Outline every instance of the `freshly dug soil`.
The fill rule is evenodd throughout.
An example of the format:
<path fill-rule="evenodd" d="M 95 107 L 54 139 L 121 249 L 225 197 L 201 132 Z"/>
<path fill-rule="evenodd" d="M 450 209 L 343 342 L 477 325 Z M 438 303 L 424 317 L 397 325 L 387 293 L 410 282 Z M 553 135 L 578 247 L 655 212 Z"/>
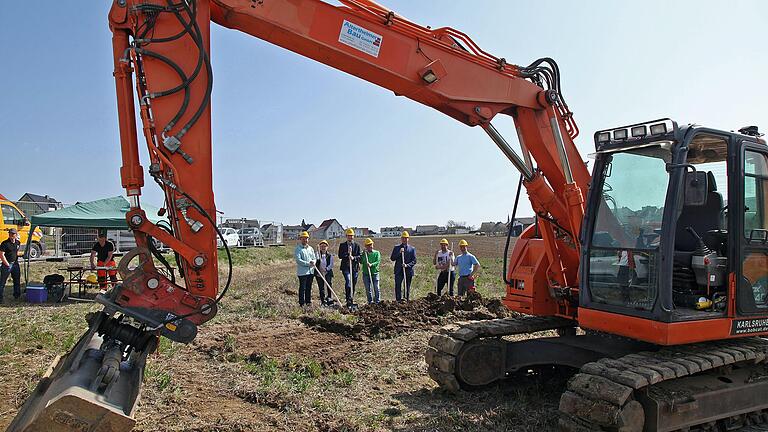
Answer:
<path fill-rule="evenodd" d="M 387 301 L 376 304 L 362 306 L 355 311 L 341 310 L 341 312 L 355 316 L 358 320 L 353 324 L 343 322 L 326 315 L 307 315 L 300 317 L 301 322 L 315 330 L 334 333 L 358 340 L 370 338 L 390 338 L 412 330 L 430 328 L 450 322 L 464 320 L 482 320 L 508 317 L 512 314 L 503 305 L 499 299 L 486 300 L 479 293 L 471 292 L 465 298 L 442 296 L 430 293 L 424 298 L 402 303 Z"/>

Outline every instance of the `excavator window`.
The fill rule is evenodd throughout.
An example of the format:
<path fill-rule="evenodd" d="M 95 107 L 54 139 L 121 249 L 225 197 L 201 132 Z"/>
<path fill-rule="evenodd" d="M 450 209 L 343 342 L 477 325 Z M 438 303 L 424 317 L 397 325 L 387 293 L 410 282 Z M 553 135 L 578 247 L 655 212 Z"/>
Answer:
<path fill-rule="evenodd" d="M 608 156 L 609 160 L 603 171 L 602 195 L 596 219 L 589 259 L 589 281 L 593 300 L 605 304 L 648 310 L 652 308 L 658 291 L 657 270 L 662 221 L 669 178 L 665 165 L 671 160 L 671 152 L 660 146 L 649 147 L 617 152 Z"/>
<path fill-rule="evenodd" d="M 681 209 L 675 226 L 674 255 L 672 281 L 673 304 L 679 312 L 675 315 L 681 319 L 695 318 L 703 314 L 715 313 L 719 315 L 725 312 L 728 266 L 728 237 L 727 224 L 728 174 L 727 157 L 729 140 L 725 137 L 701 132 L 690 141 L 685 162 L 696 172 L 689 171 L 686 175 L 700 174 L 706 178 L 706 191 L 703 203 L 699 205 L 688 205 L 681 196 Z"/>
<path fill-rule="evenodd" d="M 742 192 L 744 208 L 742 212 L 743 216 L 744 240 L 743 244 L 741 276 L 738 291 L 737 305 L 740 312 L 748 314 L 753 313 L 764 313 L 768 307 L 768 222 L 766 218 L 768 211 L 768 203 L 765 196 L 768 191 L 768 157 L 763 153 L 749 150 L 745 150 L 744 157 L 744 184 Z"/>

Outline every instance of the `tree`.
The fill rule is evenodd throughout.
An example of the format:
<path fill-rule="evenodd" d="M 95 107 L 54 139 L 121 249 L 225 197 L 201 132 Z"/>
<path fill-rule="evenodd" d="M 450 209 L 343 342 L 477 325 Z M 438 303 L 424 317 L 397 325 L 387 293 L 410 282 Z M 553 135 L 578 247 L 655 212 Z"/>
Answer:
<path fill-rule="evenodd" d="M 453 228 L 457 227 L 462 228 L 466 227 L 466 221 L 460 221 L 448 220 L 446 223 L 446 227 L 449 228 Z"/>

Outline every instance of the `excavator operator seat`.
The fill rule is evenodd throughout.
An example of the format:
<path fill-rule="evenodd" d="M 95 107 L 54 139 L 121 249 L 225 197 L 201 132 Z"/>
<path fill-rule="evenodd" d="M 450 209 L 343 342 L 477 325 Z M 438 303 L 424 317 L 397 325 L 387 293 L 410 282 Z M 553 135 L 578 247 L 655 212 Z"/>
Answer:
<path fill-rule="evenodd" d="M 716 230 L 721 228 L 721 213 L 723 206 L 723 199 L 717 188 L 715 177 L 712 171 L 707 171 L 708 185 L 708 191 L 705 204 L 702 206 L 683 206 L 676 225 L 675 250 L 683 252 L 691 252 L 695 250 L 698 244 L 696 240 L 691 234 L 686 231 L 686 227 L 692 227 L 700 236 L 704 237 L 707 232 L 711 230 Z"/>

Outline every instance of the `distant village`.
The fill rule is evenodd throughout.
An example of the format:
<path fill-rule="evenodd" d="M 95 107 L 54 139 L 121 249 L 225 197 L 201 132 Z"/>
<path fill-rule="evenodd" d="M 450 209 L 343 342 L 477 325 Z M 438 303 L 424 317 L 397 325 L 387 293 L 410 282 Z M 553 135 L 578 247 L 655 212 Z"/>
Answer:
<path fill-rule="evenodd" d="M 450 221 L 445 225 L 418 225 L 414 227 L 402 226 L 395 226 L 381 227 L 378 232 L 371 228 L 354 226 L 346 227 L 336 219 L 327 219 L 316 225 L 302 220 L 300 224 L 290 225 L 284 225 L 280 223 L 267 223 L 261 224 L 259 220 L 244 218 L 240 219 L 226 219 L 221 223 L 222 227 L 238 229 L 249 228 L 259 228 L 266 243 L 275 243 L 277 238 L 281 236 L 286 240 L 295 240 L 302 231 L 308 231 L 313 239 L 324 239 L 328 240 L 343 237 L 345 229 L 352 228 L 355 232 L 356 237 L 399 237 L 404 230 L 416 236 L 441 235 L 456 235 L 467 234 L 492 236 L 501 235 L 506 235 L 510 226 L 510 221 L 504 222 L 483 222 L 479 227 L 469 226 L 464 223 L 457 223 Z M 528 226 L 534 223 L 535 218 L 531 217 L 516 218 L 512 224 L 513 236 L 517 236 Z"/>
<path fill-rule="evenodd" d="M 234 236 L 227 239 L 227 244 L 262 246 L 283 244 L 296 239 L 303 230 L 309 232 L 313 240 L 344 238 L 346 228 L 352 228 L 355 232 L 356 237 L 399 237 L 404 230 L 415 236 L 466 235 L 501 236 L 507 234 L 511 228 L 513 237 L 520 235 L 524 229 L 536 222 L 534 217 L 520 217 L 511 222 L 508 217 L 506 222 L 482 222 L 479 227 L 469 225 L 465 222 L 448 220 L 445 225 L 388 226 L 382 227 L 377 231 L 370 227 L 346 226 L 334 218 L 324 220 L 317 225 L 303 220 L 297 224 L 288 224 L 251 218 L 224 218 L 220 213 L 218 222 L 219 228 Z M 96 230 L 84 227 L 73 227 L 57 228 L 43 227 L 43 233 L 47 236 L 48 254 L 60 255 L 64 253 L 74 255 L 88 252 Z M 22 219 L 61 209 L 69 206 L 48 195 L 26 193 L 17 200 L 1 202 L 4 217 L 11 217 L 14 210 L 11 203 L 20 211 L 17 219 Z M 135 245 L 132 234 L 126 229 L 110 231 L 108 235 L 116 245 L 118 251 L 127 250 Z"/>

